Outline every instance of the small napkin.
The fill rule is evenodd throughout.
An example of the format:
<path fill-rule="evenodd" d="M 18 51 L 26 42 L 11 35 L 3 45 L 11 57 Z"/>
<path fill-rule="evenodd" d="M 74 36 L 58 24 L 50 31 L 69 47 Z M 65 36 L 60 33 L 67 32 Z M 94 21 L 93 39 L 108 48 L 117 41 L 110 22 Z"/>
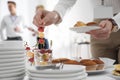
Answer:
<path fill-rule="evenodd" d="M 99 59 L 103 61 L 105 64 L 105 68 L 109 68 L 113 67 L 113 65 L 115 62 L 115 60 L 108 58 L 100 57 Z"/>

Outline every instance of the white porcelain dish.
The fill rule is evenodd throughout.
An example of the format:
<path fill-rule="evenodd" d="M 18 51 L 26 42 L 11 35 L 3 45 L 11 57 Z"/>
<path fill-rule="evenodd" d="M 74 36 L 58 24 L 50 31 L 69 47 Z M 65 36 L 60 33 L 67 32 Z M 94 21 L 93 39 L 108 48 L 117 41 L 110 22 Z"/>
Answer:
<path fill-rule="evenodd" d="M 101 28 L 97 26 L 84 26 L 80 27 L 73 27 L 69 29 L 78 33 L 84 33 L 88 32 L 92 30 L 96 30 Z"/>

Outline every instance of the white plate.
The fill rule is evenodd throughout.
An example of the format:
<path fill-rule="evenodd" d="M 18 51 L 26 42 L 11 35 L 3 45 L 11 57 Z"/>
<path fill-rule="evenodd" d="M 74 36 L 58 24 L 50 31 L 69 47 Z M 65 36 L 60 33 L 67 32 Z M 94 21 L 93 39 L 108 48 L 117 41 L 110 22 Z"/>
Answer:
<path fill-rule="evenodd" d="M 18 73 L 14 72 L 14 73 L 2 74 L 0 76 L 0 80 L 1 78 L 12 77 L 16 77 L 22 75 L 26 74 L 25 73 L 25 71 L 20 71 L 22 72 L 16 72 Z"/>
<path fill-rule="evenodd" d="M 99 70 L 87 71 L 88 74 L 100 73 L 107 71 L 104 69 L 103 70 Z"/>
<path fill-rule="evenodd" d="M 4 59 L 15 58 L 22 58 L 26 56 L 27 55 L 23 54 L 19 53 L 21 54 L 10 55 L 12 54 L 6 55 L 0 55 L 0 60 Z"/>
<path fill-rule="evenodd" d="M 54 78 L 58 78 L 63 77 L 61 78 L 70 77 L 68 78 L 72 77 L 70 78 L 75 77 L 85 74 L 85 71 L 81 71 L 83 72 L 73 73 L 69 73 L 65 75 L 66 74 L 43 74 L 31 73 L 28 72 L 29 77 L 30 76 L 42 78 L 47 78 L 45 77 Z"/>
<path fill-rule="evenodd" d="M 18 66 L 17 64 L 16 66 L 12 66 L 0 67 L 0 71 L 4 71 L 8 70 L 19 69 L 17 68 L 21 69 L 25 68 L 25 65 L 20 65 Z"/>
<path fill-rule="evenodd" d="M 10 55 L 19 54 L 22 53 L 20 54 L 25 54 L 25 50 L 21 51 L 22 50 L 18 51 L 14 50 L 16 51 L 0 51 L 0 55 Z"/>
<path fill-rule="evenodd" d="M 30 79 L 35 80 L 79 80 L 83 79 L 87 77 L 87 74 L 83 74 L 83 75 L 76 77 L 70 78 L 72 77 L 68 78 L 70 77 L 62 78 L 64 77 L 58 78 L 51 78 L 47 77 L 45 78 L 41 78 L 33 77 L 29 76 Z"/>
<path fill-rule="evenodd" d="M 0 62 L 1 64 L 4 63 L 16 62 L 20 62 L 25 60 L 25 57 L 21 58 L 17 58 L 5 59 L 0 59 Z"/>
<path fill-rule="evenodd" d="M 6 63 L 2 63 L 0 64 L 0 68 L 3 67 L 10 66 L 8 67 L 12 66 L 16 66 L 25 65 L 25 61 L 21 61 L 23 62 L 14 62 Z"/>
<path fill-rule="evenodd" d="M 17 49 L 21 49 L 19 50 L 24 49 L 24 46 L 23 41 L 0 41 L 0 50 L 4 50 L 5 48 L 5 50 L 9 49 L 7 50 L 11 49 L 16 50 Z"/>
<path fill-rule="evenodd" d="M 81 72 L 81 71 L 85 70 L 85 67 L 80 65 L 64 65 L 63 69 L 61 70 L 36 70 L 35 67 L 32 67 L 28 66 L 28 70 L 30 73 L 34 73 L 45 74 L 60 74 L 73 73 Z"/>
<path fill-rule="evenodd" d="M 25 68 L 20 68 L 16 69 L 12 69 L 8 70 L 0 71 L 0 75 L 3 74 L 16 72 L 23 71 L 25 71 Z"/>
<path fill-rule="evenodd" d="M 69 29 L 78 33 L 83 33 L 88 32 L 92 30 L 96 30 L 101 28 L 97 26 L 85 26 L 81 27 L 73 27 Z"/>
<path fill-rule="evenodd" d="M 1 78 L 0 80 L 23 80 L 23 79 L 25 75 L 18 75 L 20 76 L 13 77 Z"/>

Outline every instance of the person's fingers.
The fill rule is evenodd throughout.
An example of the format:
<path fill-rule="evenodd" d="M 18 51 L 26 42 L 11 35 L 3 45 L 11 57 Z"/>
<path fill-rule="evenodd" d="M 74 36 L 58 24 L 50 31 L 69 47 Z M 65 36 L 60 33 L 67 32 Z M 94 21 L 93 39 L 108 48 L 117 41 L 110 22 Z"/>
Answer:
<path fill-rule="evenodd" d="M 34 18 L 33 24 L 38 27 L 39 27 L 39 25 L 35 19 Z"/>
<path fill-rule="evenodd" d="M 36 19 L 40 21 L 42 20 L 43 10 L 38 10 L 36 14 Z"/>
<path fill-rule="evenodd" d="M 38 10 L 35 16 L 34 15 L 33 24 L 35 24 L 38 28 L 41 24 L 41 22 L 42 18 L 41 20 L 42 12 L 40 9 L 39 12 Z"/>
<path fill-rule="evenodd" d="M 47 26 L 49 25 L 49 16 L 45 16 L 42 20 L 41 23 L 42 21 L 42 25 Z"/>
<path fill-rule="evenodd" d="M 106 19 L 105 21 L 101 21 L 99 24 L 99 26 L 103 28 L 104 26 L 105 28 L 106 23 Z"/>

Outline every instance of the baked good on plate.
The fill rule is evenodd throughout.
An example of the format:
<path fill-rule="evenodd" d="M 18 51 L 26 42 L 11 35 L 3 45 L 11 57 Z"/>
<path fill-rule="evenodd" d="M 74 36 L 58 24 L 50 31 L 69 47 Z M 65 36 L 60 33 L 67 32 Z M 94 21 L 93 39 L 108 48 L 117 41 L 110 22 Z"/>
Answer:
<path fill-rule="evenodd" d="M 89 59 L 84 59 L 80 61 L 80 65 L 86 66 L 86 70 L 88 71 L 92 71 L 97 69 L 97 64 L 93 61 Z"/>
<path fill-rule="evenodd" d="M 85 25 L 89 26 L 97 26 L 99 25 L 95 22 L 90 22 Z"/>
<path fill-rule="evenodd" d="M 99 59 L 96 59 L 92 61 L 94 62 L 98 65 L 96 70 L 100 70 L 104 69 L 104 62 Z"/>
<path fill-rule="evenodd" d="M 64 64 L 68 64 L 79 65 L 80 63 L 78 61 L 74 60 L 68 60 L 64 62 Z"/>
<path fill-rule="evenodd" d="M 54 59 L 53 58 L 52 63 L 59 63 L 63 62 L 64 64 L 65 61 L 69 61 L 71 59 L 63 58 L 57 58 L 59 59 Z"/>
<path fill-rule="evenodd" d="M 114 69 L 112 73 L 114 74 L 112 75 L 120 76 L 120 64 L 115 64 L 117 65 L 114 65 L 115 71 Z"/>
<path fill-rule="evenodd" d="M 74 26 L 74 27 L 78 27 L 87 26 L 84 22 L 80 21 L 78 21 Z"/>

